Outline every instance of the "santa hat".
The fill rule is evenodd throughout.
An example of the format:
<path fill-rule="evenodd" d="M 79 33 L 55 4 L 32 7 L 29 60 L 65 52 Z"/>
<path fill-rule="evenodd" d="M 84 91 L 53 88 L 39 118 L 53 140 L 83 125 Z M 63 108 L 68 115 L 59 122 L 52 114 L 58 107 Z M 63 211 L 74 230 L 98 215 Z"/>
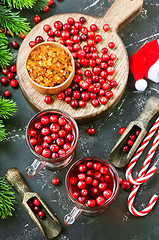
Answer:
<path fill-rule="evenodd" d="M 135 86 L 136 89 L 140 91 L 144 91 L 147 87 L 147 82 L 144 78 L 151 80 L 156 83 L 158 83 L 159 81 L 159 40 L 154 40 L 152 41 L 147 43 L 143 46 L 134 54 L 130 57 L 129 62 L 130 69 L 136 81 Z"/>

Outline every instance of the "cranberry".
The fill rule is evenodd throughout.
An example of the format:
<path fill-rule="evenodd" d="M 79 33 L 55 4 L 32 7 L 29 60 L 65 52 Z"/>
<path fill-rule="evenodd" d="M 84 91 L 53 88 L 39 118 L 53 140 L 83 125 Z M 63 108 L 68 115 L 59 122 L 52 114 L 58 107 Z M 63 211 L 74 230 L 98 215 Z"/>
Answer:
<path fill-rule="evenodd" d="M 103 193 L 104 198 L 108 199 L 109 198 L 112 196 L 112 191 L 110 189 L 106 189 Z"/>
<path fill-rule="evenodd" d="M 125 180 L 125 181 L 122 182 L 121 185 L 124 190 L 128 190 L 131 186 L 129 182 Z"/>
<path fill-rule="evenodd" d="M 107 69 L 107 73 L 111 75 L 115 72 L 115 68 L 113 66 L 109 66 Z"/>
<path fill-rule="evenodd" d="M 43 219 L 45 217 L 45 213 L 43 211 L 39 211 L 38 214 L 39 218 Z"/>
<path fill-rule="evenodd" d="M 134 135 L 130 135 L 129 138 L 133 141 L 137 140 L 136 139 L 136 136 Z"/>
<path fill-rule="evenodd" d="M 86 202 L 86 198 L 84 197 L 78 197 L 78 202 L 82 204 L 84 204 Z"/>
<path fill-rule="evenodd" d="M 140 130 L 136 130 L 138 131 L 135 131 L 135 135 L 138 136 L 139 136 L 139 135 L 141 131 Z"/>
<path fill-rule="evenodd" d="M 83 24 L 79 21 L 77 21 L 74 23 L 74 27 L 77 29 L 81 29 L 82 25 Z"/>
<path fill-rule="evenodd" d="M 104 24 L 103 26 L 103 30 L 106 32 L 110 30 L 110 28 L 109 24 Z"/>
<path fill-rule="evenodd" d="M 49 37 L 48 39 L 47 37 L 47 42 L 55 42 L 55 39 L 53 37 Z"/>
<path fill-rule="evenodd" d="M 89 99 L 89 93 L 85 92 L 82 92 L 81 97 L 84 101 L 88 101 Z"/>
<path fill-rule="evenodd" d="M 51 133 L 51 136 L 53 140 L 57 140 L 58 136 L 58 134 L 57 133 L 53 133 L 52 135 Z"/>
<path fill-rule="evenodd" d="M 113 80 L 113 81 L 110 82 L 111 87 L 113 88 L 117 86 L 117 82 Z"/>
<path fill-rule="evenodd" d="M 94 107 L 98 106 L 99 103 L 97 99 L 93 99 L 91 102 L 91 103 Z"/>
<path fill-rule="evenodd" d="M 111 91 L 106 91 L 105 95 L 108 99 L 112 97 L 113 96 L 113 92 Z"/>
<path fill-rule="evenodd" d="M 108 167 L 106 166 L 102 166 L 100 169 L 100 173 L 104 175 L 108 173 Z"/>
<path fill-rule="evenodd" d="M 50 25 L 46 24 L 43 26 L 43 30 L 46 32 L 50 31 L 51 28 Z"/>
<path fill-rule="evenodd" d="M 59 100 L 63 100 L 65 98 L 65 94 L 63 92 L 59 92 L 57 95 L 57 97 Z"/>
<path fill-rule="evenodd" d="M 98 180 L 96 179 L 94 179 L 92 183 L 92 186 L 96 187 L 97 185 L 98 187 Z"/>
<path fill-rule="evenodd" d="M 40 201 L 36 198 L 34 198 L 33 202 L 35 206 L 39 206 L 40 205 Z"/>
<path fill-rule="evenodd" d="M 63 148 L 66 152 L 70 150 L 71 149 L 71 145 L 69 143 L 65 143 L 63 146 Z"/>
<path fill-rule="evenodd" d="M 51 132 L 55 132 L 56 133 L 60 130 L 60 126 L 56 123 L 54 123 L 50 125 L 50 128 Z"/>
<path fill-rule="evenodd" d="M 60 117 L 58 120 L 59 125 L 64 126 L 66 123 L 66 119 L 64 117 Z"/>
<path fill-rule="evenodd" d="M 44 41 L 43 37 L 41 36 L 37 36 L 35 39 L 35 43 L 38 44 Z"/>
<path fill-rule="evenodd" d="M 42 125 L 41 122 L 37 122 L 34 124 L 34 128 L 37 129 L 41 129 Z"/>
<path fill-rule="evenodd" d="M 69 97 L 67 97 L 64 99 L 66 103 L 70 103 L 71 99 L 71 97 L 67 96 Z"/>
<path fill-rule="evenodd" d="M 84 17 L 80 17 L 79 20 L 82 24 L 86 22 L 86 18 Z"/>
<path fill-rule="evenodd" d="M 49 7 L 47 4 L 44 8 L 43 6 L 43 11 L 46 12 L 48 12 L 50 8 Z"/>
<path fill-rule="evenodd" d="M 54 4 L 54 0 L 48 0 L 48 2 L 47 3 L 49 7 L 53 6 Z"/>
<path fill-rule="evenodd" d="M 87 206 L 90 207 L 95 207 L 96 203 L 95 200 L 91 199 L 90 198 L 87 202 Z"/>
<path fill-rule="evenodd" d="M 113 42 L 109 42 L 108 45 L 109 48 L 113 49 L 115 47 L 115 43 Z"/>
<path fill-rule="evenodd" d="M 65 43 L 64 39 L 58 39 L 57 42 L 58 43 L 62 45 L 66 44 Z"/>
<path fill-rule="evenodd" d="M 60 30 L 55 30 L 54 33 L 55 36 L 58 37 L 60 36 Z"/>
<path fill-rule="evenodd" d="M 44 141 L 49 144 L 50 143 L 52 142 L 52 137 L 48 135 L 49 136 L 45 136 L 44 139 Z"/>
<path fill-rule="evenodd" d="M 119 178 L 119 183 L 120 185 L 123 181 L 123 180 L 120 176 Z"/>
<path fill-rule="evenodd" d="M 46 127 L 44 127 L 44 129 L 43 127 L 41 131 L 42 135 L 46 136 L 49 135 L 50 132 L 48 128 Z"/>
<path fill-rule="evenodd" d="M 81 192 L 82 197 L 83 196 L 87 196 L 88 194 L 88 190 L 86 189 L 82 189 Z"/>
<path fill-rule="evenodd" d="M 13 72 L 8 68 L 3 68 L 2 70 L 2 74 L 5 75 L 7 75 L 10 71 Z"/>
<path fill-rule="evenodd" d="M 62 39 L 67 40 L 65 39 L 69 39 L 70 35 L 69 31 L 65 30 L 63 30 L 60 35 Z"/>
<path fill-rule="evenodd" d="M 11 34 L 9 30 L 7 30 L 6 33 L 8 36 L 11 36 Z"/>
<path fill-rule="evenodd" d="M 48 149 L 44 149 L 42 152 L 42 156 L 46 158 L 49 158 L 51 155 L 51 151 Z"/>
<path fill-rule="evenodd" d="M 101 96 L 99 99 L 99 102 L 104 105 L 108 102 L 108 100 L 105 96 Z"/>
<path fill-rule="evenodd" d="M 92 170 L 88 170 L 87 172 L 87 176 L 92 176 L 93 175 L 93 171 Z"/>
<path fill-rule="evenodd" d="M 76 73 L 77 75 L 81 75 L 82 73 L 81 69 L 76 69 Z"/>
<path fill-rule="evenodd" d="M 101 42 L 102 40 L 102 36 L 100 35 L 96 35 L 95 38 L 96 43 L 97 42 Z"/>
<path fill-rule="evenodd" d="M 100 183 L 99 185 L 99 189 L 103 191 L 107 188 L 107 183 Z"/>
<path fill-rule="evenodd" d="M 57 138 L 56 143 L 60 146 L 62 146 L 64 143 L 64 139 L 62 138 Z"/>
<path fill-rule="evenodd" d="M 77 53 L 77 57 L 80 58 L 84 58 L 85 56 L 85 51 L 83 50 L 79 50 Z M 75 37 L 75 36 L 74 35 L 74 37 Z"/>
<path fill-rule="evenodd" d="M 30 41 L 29 44 L 29 45 L 32 49 L 36 44 L 34 41 Z"/>
<path fill-rule="evenodd" d="M 77 184 L 78 188 L 80 189 L 84 189 L 86 185 L 85 181 L 79 181 Z"/>
<path fill-rule="evenodd" d="M 58 121 L 58 116 L 56 115 L 51 115 L 50 118 L 50 122 L 55 123 Z"/>
<path fill-rule="evenodd" d="M 75 20 L 71 17 L 70 16 L 67 20 L 68 23 L 72 25 L 73 23 L 74 25 Z"/>
<path fill-rule="evenodd" d="M 133 142 L 130 138 L 127 142 L 128 146 L 132 147 L 131 146 L 133 145 Z"/>
<path fill-rule="evenodd" d="M 66 135 L 66 131 L 62 129 L 62 130 L 59 131 L 58 134 L 60 137 L 64 137 Z"/>
<path fill-rule="evenodd" d="M 77 182 L 77 178 L 75 177 L 71 177 L 70 179 L 70 183 L 71 185 L 75 185 Z"/>
<path fill-rule="evenodd" d="M 54 178 L 52 181 L 53 186 L 54 185 L 58 185 L 60 182 L 59 178 Z"/>
<path fill-rule="evenodd" d="M 76 28 L 72 28 L 70 31 L 70 34 L 73 35 L 77 35 L 78 34 L 78 30 Z"/>
<path fill-rule="evenodd" d="M 63 28 L 63 25 L 61 21 L 55 21 L 54 24 L 55 29 L 60 30 Z"/>
<path fill-rule="evenodd" d="M 22 39 L 23 39 L 27 36 L 23 33 L 20 33 L 19 37 Z"/>
<path fill-rule="evenodd" d="M 72 99 L 74 100 L 71 100 L 70 105 L 72 108 L 77 108 L 78 106 L 78 101 L 76 99 Z"/>
<path fill-rule="evenodd" d="M 35 137 L 37 133 L 36 132 L 34 129 L 30 131 L 30 135 L 31 137 Z"/>
<path fill-rule="evenodd" d="M 126 128 L 125 127 L 121 127 L 119 130 L 119 134 L 122 135 L 124 132 Z"/>
<path fill-rule="evenodd" d="M 129 148 L 126 144 L 122 149 L 122 151 L 126 153 L 127 152 L 129 151 Z"/>
<path fill-rule="evenodd" d="M 80 93 L 80 92 L 76 90 L 76 91 L 73 92 L 73 95 L 74 99 L 79 99 L 81 94 Z"/>
<path fill-rule="evenodd" d="M 11 80 L 12 78 L 13 80 L 14 74 L 12 72 L 8 72 L 7 74 L 7 78 Z"/>
<path fill-rule="evenodd" d="M 92 99 L 96 99 L 97 98 L 97 94 L 92 92 L 90 94 L 90 98 Z"/>
<path fill-rule="evenodd" d="M 86 176 L 84 173 L 80 173 L 79 175 L 78 173 L 78 179 L 81 180 L 85 180 Z"/>
<path fill-rule="evenodd" d="M 10 68 L 10 71 L 14 73 L 16 72 L 16 65 L 12 65 Z"/>
<path fill-rule="evenodd" d="M 96 179 L 100 179 L 101 175 L 101 173 L 99 172 L 94 172 L 94 178 Z"/>
<path fill-rule="evenodd" d="M 77 43 L 76 42 L 73 46 L 73 50 L 76 51 L 80 50 L 81 48 L 81 46 Z"/>
<path fill-rule="evenodd" d="M 75 197 L 75 199 L 79 197 L 79 196 L 78 192 L 73 192 L 72 195 L 74 199 Z"/>
<path fill-rule="evenodd" d="M 45 142 L 43 142 L 41 146 L 44 148 L 48 148 L 49 146 L 49 144 Z"/>
<path fill-rule="evenodd" d="M 4 97 L 6 98 L 10 98 L 11 97 L 11 93 L 7 90 L 3 92 Z"/>
<path fill-rule="evenodd" d="M 92 195 L 97 196 L 99 193 L 99 189 L 95 187 L 92 187 L 91 192 Z"/>
<path fill-rule="evenodd" d="M 95 44 L 95 40 L 93 39 L 87 39 L 87 45 L 90 46 L 94 46 Z"/>
<path fill-rule="evenodd" d="M 103 62 L 102 61 L 101 58 L 97 58 L 96 60 L 96 64 L 99 65 Z"/>
<path fill-rule="evenodd" d="M 97 28 L 96 24 L 91 24 L 90 26 L 90 30 L 94 32 L 98 29 Z"/>
<path fill-rule="evenodd" d="M 13 88 L 16 88 L 18 85 L 18 83 L 16 79 L 12 79 L 10 82 L 10 86 Z"/>
<path fill-rule="evenodd" d="M 95 66 L 94 68 L 93 66 L 92 72 L 97 75 L 99 75 L 101 71 L 101 70 L 99 66 Z"/>
<path fill-rule="evenodd" d="M 59 150 L 59 146 L 56 144 L 54 144 L 50 146 L 50 150 L 53 152 L 58 152 Z"/>
<path fill-rule="evenodd" d="M 70 134 L 68 134 L 67 137 L 68 140 L 72 142 L 74 139 L 74 135 Z"/>
<path fill-rule="evenodd" d="M 30 141 L 31 146 L 32 145 L 36 145 L 37 143 L 37 139 L 35 138 L 31 138 Z"/>
<path fill-rule="evenodd" d="M 79 104 L 79 107 L 84 107 L 85 105 L 85 101 L 84 100 L 80 100 L 78 104 Z"/>
<path fill-rule="evenodd" d="M 91 162 L 87 162 L 86 164 L 87 168 L 93 168 L 93 163 Z"/>
<path fill-rule="evenodd" d="M 63 29 L 69 31 L 71 29 L 71 25 L 69 23 L 65 23 L 63 26 Z"/>
<path fill-rule="evenodd" d="M 56 153 L 53 153 L 52 156 L 53 159 L 58 158 L 60 156 Z"/>
<path fill-rule="evenodd" d="M 110 182 L 111 179 L 109 175 L 105 175 L 104 179 L 106 183 L 107 181 L 107 183 Z"/>
<path fill-rule="evenodd" d="M 81 164 L 78 168 L 80 172 L 85 172 L 86 170 L 86 166 L 83 164 Z"/>
<path fill-rule="evenodd" d="M 3 85 L 7 85 L 9 81 L 8 80 L 6 77 L 2 77 L 0 80 L 1 84 Z"/>
<path fill-rule="evenodd" d="M 105 198 L 101 196 L 98 196 L 96 199 L 97 206 L 98 205 L 103 205 L 105 201 Z"/>
<path fill-rule="evenodd" d="M 13 49 L 18 49 L 19 47 L 19 45 L 17 41 L 13 41 L 12 40 L 11 45 Z"/>
<path fill-rule="evenodd" d="M 84 26 L 80 29 L 80 32 L 85 35 L 88 33 L 88 28 Z"/>
<path fill-rule="evenodd" d="M 75 61 L 75 68 L 78 69 L 82 66 L 81 65 L 78 61 Z"/>
<path fill-rule="evenodd" d="M 0 33 L 5 33 L 5 29 L 3 28 L 1 28 L 0 31 Z"/>
<path fill-rule="evenodd" d="M 89 39 L 94 39 L 95 35 L 96 34 L 92 31 L 88 31 L 87 36 Z"/>
<path fill-rule="evenodd" d="M 34 206 L 33 202 L 29 202 L 28 204 L 31 209 L 35 208 L 34 207 Z"/>
<path fill-rule="evenodd" d="M 49 37 L 53 37 L 54 33 L 52 30 L 48 30 L 50 31 L 47 31 L 47 34 Z"/>
<path fill-rule="evenodd" d="M 85 180 L 86 184 L 89 184 L 87 185 L 92 184 L 92 180 L 93 181 L 92 177 L 87 177 Z"/>
<path fill-rule="evenodd" d="M 52 100 L 51 96 L 45 96 L 44 101 L 46 104 L 50 104 L 52 101 Z"/>
<path fill-rule="evenodd" d="M 103 53 L 101 57 L 102 61 L 106 61 L 105 62 L 109 60 L 109 55 L 107 53 Z"/>
<path fill-rule="evenodd" d="M 108 67 L 106 62 L 101 62 L 100 67 L 102 69 L 107 69 L 107 67 Z M 105 56 L 106 56 L 106 55 L 105 54 Z"/>
<path fill-rule="evenodd" d="M 110 82 L 113 81 L 113 76 L 111 75 L 107 75 L 106 79 L 108 79 L 106 80 Z"/>
<path fill-rule="evenodd" d="M 40 211 L 40 207 L 39 206 L 35 206 L 33 209 L 34 213 L 38 213 Z"/>
<path fill-rule="evenodd" d="M 37 14 L 34 18 L 34 21 L 36 24 L 40 22 L 41 20 L 40 16 L 38 15 Z"/>

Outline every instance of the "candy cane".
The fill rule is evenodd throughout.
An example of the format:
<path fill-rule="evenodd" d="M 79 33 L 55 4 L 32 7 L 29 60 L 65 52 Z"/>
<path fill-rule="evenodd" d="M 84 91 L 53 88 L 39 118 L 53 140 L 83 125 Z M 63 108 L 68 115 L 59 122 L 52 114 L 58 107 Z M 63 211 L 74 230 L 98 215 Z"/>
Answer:
<path fill-rule="evenodd" d="M 157 168 L 153 166 L 147 173 L 146 176 L 143 177 L 155 152 L 159 143 L 158 134 L 156 136 L 156 138 L 155 138 L 151 148 L 145 161 L 137 179 L 134 179 L 132 176 L 132 170 L 136 163 L 139 158 L 148 144 L 152 137 L 155 133 L 157 130 L 159 126 L 159 118 L 157 118 L 157 119 L 148 133 L 146 137 L 137 151 L 132 159 L 128 165 L 126 172 L 126 177 L 129 182 L 136 185 L 136 184 L 140 184 L 148 180 L 154 173 L 157 169 Z"/>
<path fill-rule="evenodd" d="M 136 186 L 138 185 L 134 185 L 129 196 L 128 201 L 128 208 L 131 213 L 135 216 L 141 216 L 139 217 L 147 215 L 152 209 L 154 206 L 158 198 L 159 197 L 155 194 L 152 196 L 147 206 L 147 207 L 140 211 L 136 210 L 134 207 L 134 200 L 137 192 L 140 186 L 141 185 Z"/>

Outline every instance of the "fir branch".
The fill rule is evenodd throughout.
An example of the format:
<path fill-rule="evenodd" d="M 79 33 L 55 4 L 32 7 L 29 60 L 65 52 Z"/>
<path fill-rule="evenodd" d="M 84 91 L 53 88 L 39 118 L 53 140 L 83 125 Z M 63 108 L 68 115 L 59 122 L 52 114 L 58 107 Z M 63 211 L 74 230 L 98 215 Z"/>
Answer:
<path fill-rule="evenodd" d="M 15 198 L 15 193 L 11 191 L 12 189 L 12 187 L 6 183 L 3 177 L 1 177 L 0 180 L 0 217 L 1 219 L 5 219 L 9 216 L 12 216 L 12 211 L 16 210 L 14 208 L 14 204 L 16 203 Z"/>
<path fill-rule="evenodd" d="M 22 10 L 24 8 L 33 8 L 33 7 L 36 2 L 36 0 L 2 0 L 2 3 L 5 4 L 7 3 L 9 6 L 9 7 L 13 8 L 12 7 L 17 9 L 21 9 Z"/>
<path fill-rule="evenodd" d="M 6 34 L 0 33 L 0 66 L 3 68 L 9 66 L 10 63 L 12 59 L 12 54 L 10 53 L 10 49 L 8 47 L 8 40 L 6 36 L 4 35 Z"/>
<path fill-rule="evenodd" d="M 0 5 L 0 24 L 5 30 L 6 32 L 7 28 L 13 37 L 15 33 L 18 37 L 21 32 L 24 32 L 22 33 L 27 34 L 30 30 L 29 23 L 27 23 L 27 19 L 19 16 L 19 12 L 12 12 L 12 9 L 7 9 L 7 7 L 5 6 Z"/>
<path fill-rule="evenodd" d="M 43 10 L 43 6 L 44 8 L 47 4 L 48 0 L 39 0 L 41 1 L 37 0 L 36 1 L 36 2 L 34 6 L 33 5 L 34 10 L 38 11 Z"/>
<path fill-rule="evenodd" d="M 11 100 L 7 99 L 2 99 L 4 98 L 0 97 L 0 117 L 6 119 L 7 119 L 15 113 L 17 109 L 16 103 Z"/>
<path fill-rule="evenodd" d="M 2 141 L 6 136 L 6 134 L 4 126 L 2 122 L 2 120 L 0 120 L 0 141 Z"/>

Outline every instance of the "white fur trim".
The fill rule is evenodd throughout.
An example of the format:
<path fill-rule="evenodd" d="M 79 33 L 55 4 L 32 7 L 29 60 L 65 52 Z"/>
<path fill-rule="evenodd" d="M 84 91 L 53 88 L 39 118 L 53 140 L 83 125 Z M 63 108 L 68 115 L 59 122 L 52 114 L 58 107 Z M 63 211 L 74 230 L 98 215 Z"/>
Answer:
<path fill-rule="evenodd" d="M 140 79 L 136 81 L 135 84 L 135 88 L 139 91 L 143 92 L 147 87 L 147 81 L 144 79 Z"/>
<path fill-rule="evenodd" d="M 152 80 L 153 82 L 158 83 L 159 81 L 159 58 L 150 68 L 148 72 L 148 79 Z"/>

